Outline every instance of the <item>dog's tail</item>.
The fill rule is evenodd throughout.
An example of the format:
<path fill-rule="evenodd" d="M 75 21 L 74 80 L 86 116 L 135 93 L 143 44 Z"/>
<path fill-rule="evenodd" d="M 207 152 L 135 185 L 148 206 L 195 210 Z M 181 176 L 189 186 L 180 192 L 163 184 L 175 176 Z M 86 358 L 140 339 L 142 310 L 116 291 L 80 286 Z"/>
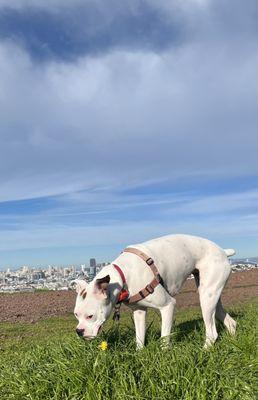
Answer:
<path fill-rule="evenodd" d="M 236 254 L 235 250 L 233 249 L 223 249 L 227 256 L 228 257 L 230 257 Z"/>

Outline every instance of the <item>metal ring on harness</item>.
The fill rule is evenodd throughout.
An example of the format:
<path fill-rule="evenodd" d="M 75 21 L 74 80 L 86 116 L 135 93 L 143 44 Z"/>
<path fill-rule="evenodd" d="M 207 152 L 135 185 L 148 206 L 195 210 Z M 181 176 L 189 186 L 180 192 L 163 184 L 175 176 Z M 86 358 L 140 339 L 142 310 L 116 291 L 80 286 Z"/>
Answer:
<path fill-rule="evenodd" d="M 146 285 L 146 287 L 145 288 L 148 293 L 151 294 L 154 292 L 154 288 L 150 285 Z"/>

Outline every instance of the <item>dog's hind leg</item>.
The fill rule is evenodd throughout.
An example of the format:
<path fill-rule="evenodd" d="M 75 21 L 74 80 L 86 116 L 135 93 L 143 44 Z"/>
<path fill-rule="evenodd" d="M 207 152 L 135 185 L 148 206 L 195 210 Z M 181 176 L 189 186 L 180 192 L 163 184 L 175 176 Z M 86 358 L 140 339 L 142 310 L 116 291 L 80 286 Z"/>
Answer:
<path fill-rule="evenodd" d="M 217 302 L 220 295 L 216 293 L 212 293 L 208 290 L 200 290 L 200 301 L 203 319 L 204 321 L 206 332 L 206 337 L 205 341 L 204 348 L 207 348 L 211 346 L 216 340 L 218 336 L 218 335 L 215 322 L 215 314 Z"/>
<path fill-rule="evenodd" d="M 217 304 L 216 311 L 215 315 L 217 319 L 221 321 L 227 329 L 230 334 L 233 335 L 235 334 L 236 330 L 236 322 L 224 309 L 222 305 L 221 299 L 220 298 Z"/>
<path fill-rule="evenodd" d="M 215 342 L 218 336 L 215 321 L 215 316 L 222 291 L 229 276 L 231 271 L 231 269 L 224 253 L 216 252 L 213 257 L 208 257 L 202 260 L 196 268 L 199 269 L 200 277 L 199 291 L 201 308 L 206 331 L 206 338 L 204 348 L 207 348 Z M 223 318 L 222 311 L 219 303 L 217 314 Z"/>
<path fill-rule="evenodd" d="M 200 298 L 200 303 L 204 322 L 206 331 L 206 339 L 205 343 L 204 348 L 207 348 L 215 342 L 218 336 L 215 323 L 215 314 L 217 301 L 219 296 L 215 294 L 208 290 L 208 284 L 205 286 L 203 281 L 200 287 L 200 274 L 198 269 L 195 269 L 192 273 L 194 277 L 197 289 L 198 289 Z"/>

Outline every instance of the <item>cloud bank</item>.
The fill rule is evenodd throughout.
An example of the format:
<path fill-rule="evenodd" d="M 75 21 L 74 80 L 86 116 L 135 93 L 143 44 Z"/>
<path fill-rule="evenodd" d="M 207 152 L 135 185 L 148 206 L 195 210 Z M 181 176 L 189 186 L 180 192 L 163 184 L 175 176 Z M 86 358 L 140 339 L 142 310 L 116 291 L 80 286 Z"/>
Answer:
<path fill-rule="evenodd" d="M 257 89 L 258 51 L 255 2 L 193 1 L 104 1 L 18 1 L 0 1 L 0 102 L 0 199 L 3 215 L 9 216 L 9 223 L 5 222 L 3 234 L 10 228 L 10 240 L 13 244 L 17 239 L 13 231 L 12 219 L 5 208 L 15 203 L 13 213 L 19 226 L 20 217 L 14 211 L 18 201 L 38 200 L 47 213 L 67 213 L 66 202 L 71 206 L 71 197 L 76 198 L 76 212 L 95 215 L 104 208 L 109 214 L 109 226 L 123 216 L 118 211 L 115 217 L 111 209 L 128 202 L 134 207 L 147 201 L 143 196 L 127 199 L 126 191 L 137 191 L 139 187 L 153 187 L 153 195 L 149 202 L 160 202 L 158 216 L 162 219 L 163 210 L 169 220 L 161 223 L 159 231 L 166 232 L 172 224 L 175 230 L 185 226 L 182 220 L 189 217 L 188 207 L 193 214 L 205 213 L 208 219 L 217 207 L 206 208 L 209 196 L 204 192 L 193 199 L 189 187 L 194 184 L 205 191 L 207 184 L 218 186 L 218 182 L 228 182 L 227 197 L 239 202 L 235 212 L 245 219 L 254 212 L 253 202 L 243 217 L 242 211 L 245 198 L 238 195 L 238 185 L 257 176 Z M 146 205 L 148 212 L 138 211 L 128 219 L 128 233 L 136 229 L 134 218 L 149 222 L 155 215 L 151 204 Z M 169 211 L 173 195 L 175 202 L 183 200 L 181 225 Z M 36 243 L 55 243 L 54 238 L 61 226 L 51 220 L 49 241 L 39 237 Z M 35 229 L 25 224 L 20 232 L 26 233 L 22 248 L 28 246 Z M 169 200 L 163 197 L 156 187 L 165 184 L 172 190 Z M 191 201 L 187 202 L 177 194 L 180 186 Z M 33 211 L 27 202 L 26 217 L 30 220 Z M 85 231 L 70 234 L 66 238 L 85 236 Z M 73 229 L 77 221 L 67 221 L 63 224 Z M 221 210 L 222 221 L 231 206 L 229 201 L 228 209 Z M 58 211 L 52 202 L 62 198 Z M 78 198 L 82 195 L 85 200 L 82 209 Z M 99 195 L 102 199 L 100 210 L 97 206 Z M 248 187 L 246 193 L 253 193 L 254 188 Z M 87 237 L 94 237 L 87 228 L 79 228 L 88 230 Z M 125 232 L 120 234 L 125 239 L 130 237 Z M 82 222 L 87 225 L 90 217 Z M 205 228 L 197 230 L 205 234 Z M 220 195 L 214 190 L 212 196 Z M 40 226 L 42 216 L 38 214 Z"/>

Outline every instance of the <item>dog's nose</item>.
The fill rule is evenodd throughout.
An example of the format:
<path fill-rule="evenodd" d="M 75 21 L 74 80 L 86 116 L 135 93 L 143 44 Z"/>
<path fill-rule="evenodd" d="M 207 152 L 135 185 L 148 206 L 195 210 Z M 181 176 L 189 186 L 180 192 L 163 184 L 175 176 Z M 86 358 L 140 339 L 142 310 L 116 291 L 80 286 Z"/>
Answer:
<path fill-rule="evenodd" d="M 78 329 L 77 327 L 76 332 L 79 336 L 83 336 L 84 330 L 85 329 Z"/>

